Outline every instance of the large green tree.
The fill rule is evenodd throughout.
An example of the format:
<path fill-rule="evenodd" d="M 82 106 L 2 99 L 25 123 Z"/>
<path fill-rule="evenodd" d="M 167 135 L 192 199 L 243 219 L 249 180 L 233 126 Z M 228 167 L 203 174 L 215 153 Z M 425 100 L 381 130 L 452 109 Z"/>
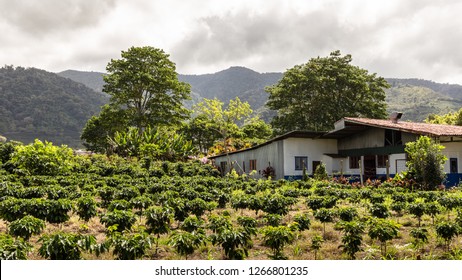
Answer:
<path fill-rule="evenodd" d="M 334 122 L 344 117 L 358 117 L 381 118 L 386 117 L 385 89 L 389 87 L 385 79 L 374 74 L 370 74 L 366 70 L 350 64 L 352 60 L 351 55 L 342 56 L 340 51 L 334 51 L 327 57 L 319 57 L 311 59 L 305 64 L 295 66 L 285 72 L 281 80 L 276 84 L 266 89 L 270 95 L 267 105 L 270 109 L 277 110 L 277 116 L 271 121 L 277 135 L 293 130 L 311 130 L 320 131 L 332 129 Z"/>
<path fill-rule="evenodd" d="M 110 101 L 99 116 L 93 117 L 87 124 L 81 137 L 86 143 L 87 148 L 95 150 L 105 149 L 108 137 L 112 137 L 118 131 L 127 130 L 131 126 L 136 127 L 141 134 L 146 127 L 173 126 L 178 125 L 189 117 L 189 112 L 183 105 L 183 101 L 189 99 L 190 85 L 179 81 L 177 75 L 175 65 L 164 51 L 150 46 L 144 47 L 132 47 L 122 53 L 120 59 L 112 59 L 106 67 L 107 73 L 104 77 L 105 84 L 102 90 L 110 95 Z"/>
<path fill-rule="evenodd" d="M 462 108 L 458 110 L 460 111 L 444 114 L 446 115 L 441 115 L 433 114 L 429 115 L 425 120 L 425 122 L 435 124 L 441 124 L 456 125 L 461 126 L 462 124 Z"/>

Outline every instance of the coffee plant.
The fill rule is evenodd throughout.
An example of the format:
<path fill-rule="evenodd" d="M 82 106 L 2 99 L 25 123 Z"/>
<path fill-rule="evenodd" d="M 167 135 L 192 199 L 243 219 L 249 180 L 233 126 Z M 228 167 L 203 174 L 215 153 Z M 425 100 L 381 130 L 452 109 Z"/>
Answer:
<path fill-rule="evenodd" d="M 29 239 L 32 235 L 36 235 L 41 233 L 45 227 L 45 223 L 44 221 L 29 215 L 17 220 L 16 220 L 10 223 L 9 227 L 9 231 L 12 235 L 17 237 L 21 237 L 25 240 L 28 241 Z"/>
<path fill-rule="evenodd" d="M 445 242 L 446 246 L 446 250 L 449 251 L 450 249 L 450 244 L 453 238 L 459 234 L 460 234 L 461 229 L 457 223 L 453 222 L 440 222 L 442 223 L 438 223 L 435 227 L 436 231 L 438 237 L 442 238 Z"/>
<path fill-rule="evenodd" d="M 362 244 L 362 237 L 365 228 L 364 224 L 358 221 L 348 221 L 344 222 L 341 222 L 335 227 L 339 229 L 344 233 L 341 240 L 343 244 L 338 247 L 343 249 L 341 250 L 347 255 L 349 259 L 356 259 L 356 253 L 362 250 L 361 248 Z"/>
<path fill-rule="evenodd" d="M 26 242 L 21 239 L 14 239 L 12 236 L 0 233 L 0 260 L 26 260 L 28 253 L 32 250 L 32 246 L 27 242 Z"/>
<path fill-rule="evenodd" d="M 47 259 L 56 260 L 78 260 L 82 258 L 82 251 L 93 251 L 97 245 L 95 236 L 90 235 L 86 235 L 88 236 L 78 234 L 59 232 L 56 233 L 43 235 L 39 240 L 41 244 L 38 253 L 43 257 Z"/>
<path fill-rule="evenodd" d="M 368 236 L 372 239 L 377 239 L 381 244 L 381 250 L 382 256 L 386 257 L 387 247 L 387 241 L 391 240 L 397 237 L 399 232 L 398 230 L 400 225 L 391 220 L 388 220 L 380 218 L 372 218 L 369 222 Z"/>
<path fill-rule="evenodd" d="M 106 228 L 108 228 L 112 226 L 117 225 L 117 231 L 121 232 L 125 230 L 130 229 L 135 222 L 136 220 L 135 216 L 134 216 L 133 212 L 124 210 L 116 210 L 112 211 L 109 211 L 104 214 L 100 217 L 100 222 L 106 226 Z"/>
<path fill-rule="evenodd" d="M 189 232 L 180 230 L 176 230 L 170 237 L 168 244 L 175 248 L 176 252 L 187 259 L 188 255 L 192 254 L 199 246 L 205 243 L 206 237 L 202 232 Z"/>
<path fill-rule="evenodd" d="M 268 226 L 262 229 L 263 241 L 263 245 L 268 247 L 272 250 L 272 254 L 269 258 L 282 260 L 287 258 L 283 253 L 283 249 L 285 245 L 290 244 L 294 241 L 294 233 L 288 227 L 284 226 L 272 227 L 273 226 Z"/>
<path fill-rule="evenodd" d="M 91 218 L 96 216 L 97 214 L 97 203 L 94 197 L 89 196 L 85 196 L 78 199 L 76 205 L 76 212 L 79 217 L 86 222 L 88 222 Z"/>

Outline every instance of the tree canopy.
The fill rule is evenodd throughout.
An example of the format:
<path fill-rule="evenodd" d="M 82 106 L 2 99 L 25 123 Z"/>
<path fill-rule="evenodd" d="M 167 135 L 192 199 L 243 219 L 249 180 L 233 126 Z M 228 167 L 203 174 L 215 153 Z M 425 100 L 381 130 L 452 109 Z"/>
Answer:
<path fill-rule="evenodd" d="M 102 90 L 110 95 L 110 101 L 103 109 L 100 115 L 92 117 L 84 128 L 81 138 L 87 143 L 83 144 L 89 149 L 102 152 L 107 146 L 107 139 L 114 136 L 116 132 L 128 131 L 128 127 L 136 127 L 141 134 L 147 127 L 155 128 L 163 126 L 176 126 L 189 117 L 189 112 L 183 105 L 183 101 L 189 99 L 190 88 L 189 84 L 178 81 L 175 65 L 163 50 L 148 46 L 146 47 L 132 47 L 126 51 L 122 51 L 121 59 L 112 59 L 107 66 L 107 74 L 104 78 L 105 84 Z"/>
<path fill-rule="evenodd" d="M 189 112 L 183 107 L 182 102 L 189 98 L 190 88 L 189 84 L 178 81 L 175 64 L 169 60 L 169 56 L 163 50 L 147 46 L 148 47 L 132 47 L 126 51 L 122 51 L 122 59 L 112 59 L 109 63 L 106 68 L 108 75 L 104 76 L 105 85 L 102 90 L 111 96 L 110 100 L 110 104 L 126 112 L 128 118 L 139 130 L 149 126 L 178 124 L 189 116 Z"/>
<path fill-rule="evenodd" d="M 224 153 L 252 146 L 268 139 L 272 133 L 272 128 L 257 116 L 250 118 L 252 111 L 251 106 L 246 102 L 242 102 L 237 96 L 235 99 L 231 99 L 226 108 L 222 108 L 225 104 L 217 99 L 205 99 L 194 107 L 196 116 L 191 119 L 187 128 L 187 133 L 202 152 L 207 152 L 215 154 Z"/>
<path fill-rule="evenodd" d="M 460 125 L 458 126 L 462 125 L 462 107 L 459 111 L 442 115 L 432 114 L 428 116 L 425 120 L 425 122 L 435 124 Z"/>
<path fill-rule="evenodd" d="M 285 72 L 281 80 L 276 84 L 267 88 L 266 91 L 270 94 L 267 105 L 270 109 L 277 110 L 277 116 L 271 121 L 277 135 L 293 130 L 312 130 L 319 131 L 332 129 L 334 122 L 344 117 L 355 117 L 386 118 L 385 90 L 389 86 L 385 79 L 374 74 L 370 74 L 366 70 L 350 64 L 352 60 L 351 55 L 342 56 L 340 51 L 334 51 L 327 57 L 319 57 L 311 59 L 305 64 L 295 66 Z"/>

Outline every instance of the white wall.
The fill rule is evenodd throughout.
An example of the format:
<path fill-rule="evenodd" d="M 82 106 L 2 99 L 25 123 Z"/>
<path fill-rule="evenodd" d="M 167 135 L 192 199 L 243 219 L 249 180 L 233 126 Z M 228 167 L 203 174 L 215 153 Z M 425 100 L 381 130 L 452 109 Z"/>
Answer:
<path fill-rule="evenodd" d="M 447 160 L 444 165 L 444 171 L 447 173 L 451 172 L 450 171 L 450 158 L 457 158 L 458 160 L 458 173 L 462 173 L 462 161 L 461 163 L 462 157 L 462 143 L 460 142 L 452 142 L 448 143 L 441 143 L 441 145 L 445 146 L 445 148 L 442 152 L 447 158 Z"/>
<path fill-rule="evenodd" d="M 332 162 L 329 163 L 330 157 L 323 155 L 327 153 L 337 154 L 337 140 L 333 139 L 320 139 L 298 138 L 288 138 L 283 140 L 284 142 L 284 176 L 301 176 L 303 172 L 302 170 L 295 170 L 295 156 L 308 156 L 308 163 L 307 174 L 312 174 L 313 170 L 312 161 L 321 161 L 325 163 L 327 171 L 330 175 L 332 172 Z"/>

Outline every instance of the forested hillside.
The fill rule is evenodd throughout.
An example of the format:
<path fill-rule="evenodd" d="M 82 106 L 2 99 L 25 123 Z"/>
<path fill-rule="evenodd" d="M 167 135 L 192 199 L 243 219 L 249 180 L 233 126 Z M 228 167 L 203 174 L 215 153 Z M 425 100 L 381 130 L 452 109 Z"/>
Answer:
<path fill-rule="evenodd" d="M 99 111 L 101 106 L 108 100 L 107 96 L 101 93 L 104 82 L 102 78 L 104 73 L 69 70 L 55 74 L 37 69 L 8 66 L 0 69 L 0 134 L 9 138 L 29 143 L 35 138 L 45 139 L 58 144 L 64 143 L 73 146 L 80 146 L 80 133 L 87 120 Z M 249 102 L 255 112 L 259 112 L 264 120 L 269 121 L 273 114 L 264 106 L 269 95 L 264 91 L 265 87 L 274 84 L 282 77 L 282 73 L 259 73 L 243 67 L 233 67 L 213 74 L 197 75 L 179 75 L 179 79 L 192 85 L 192 101 L 188 101 L 189 108 L 203 98 L 217 98 L 226 103 L 231 99 L 238 97 L 243 101 Z M 403 120 L 422 121 L 430 114 L 443 114 L 460 109 L 462 105 L 462 85 L 442 84 L 430 81 L 417 79 L 387 79 L 391 86 L 387 91 L 388 112 L 399 111 L 404 112 Z"/>
<path fill-rule="evenodd" d="M 7 66 L 0 69 L 0 134 L 10 139 L 28 143 L 37 138 L 50 141 L 56 144 L 65 144 L 75 147 L 80 146 L 80 136 L 82 129 L 89 118 L 100 110 L 100 106 L 107 102 L 107 97 L 100 93 L 92 90 L 82 84 L 39 69 Z"/>
<path fill-rule="evenodd" d="M 268 98 L 265 87 L 275 84 L 282 77 L 282 73 L 259 73 L 243 67 L 233 67 L 213 74 L 195 75 L 179 75 L 179 79 L 192 85 L 192 94 L 193 100 L 188 107 L 202 98 L 212 98 L 216 97 L 226 103 L 231 99 L 238 97 L 243 101 L 247 101 L 256 112 L 260 113 L 263 119 L 269 121 L 274 114 L 264 106 Z M 454 84 L 445 84 L 419 79 L 402 79 L 391 78 L 386 79 L 391 86 L 387 91 L 388 112 L 399 111 L 404 112 L 403 120 L 422 121 L 430 114 L 442 114 L 458 110 L 462 105 L 462 86 Z M 103 85 L 102 73 L 67 70 L 58 74 L 82 83 L 96 90 L 100 90 Z"/>

